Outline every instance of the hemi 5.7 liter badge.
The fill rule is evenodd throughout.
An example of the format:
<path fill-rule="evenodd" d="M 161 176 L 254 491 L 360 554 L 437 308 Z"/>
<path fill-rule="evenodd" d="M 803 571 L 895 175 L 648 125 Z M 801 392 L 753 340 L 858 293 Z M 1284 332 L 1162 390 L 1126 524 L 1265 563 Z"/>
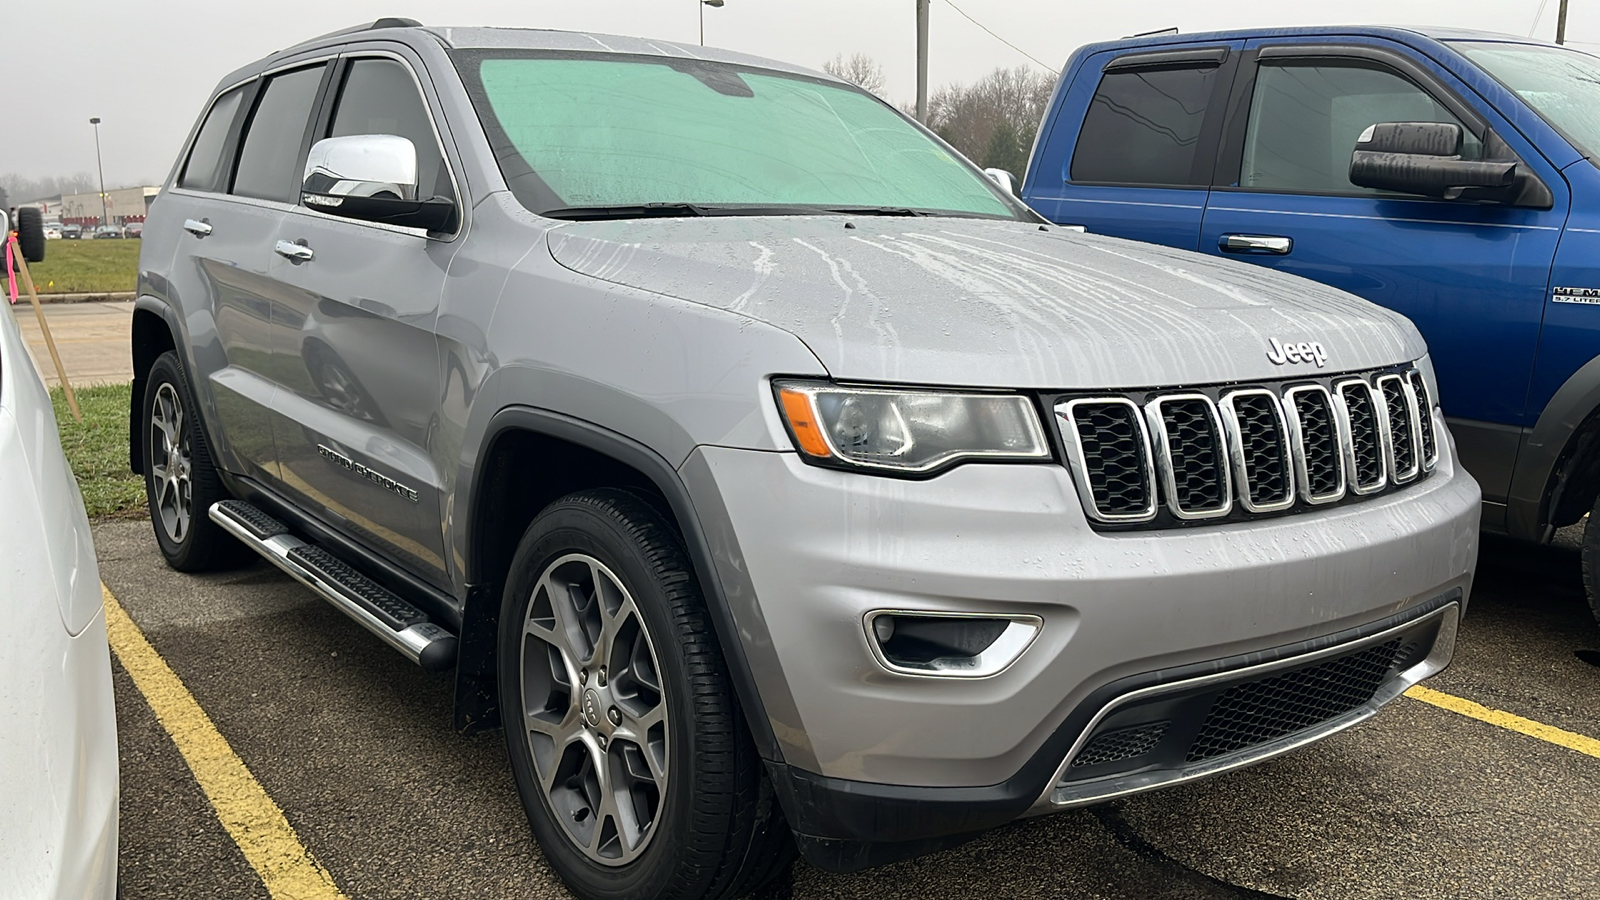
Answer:
<path fill-rule="evenodd" d="M 1555 287 L 1553 291 L 1552 302 L 1563 303 L 1572 303 L 1594 305 L 1600 305 L 1600 288 Z"/>

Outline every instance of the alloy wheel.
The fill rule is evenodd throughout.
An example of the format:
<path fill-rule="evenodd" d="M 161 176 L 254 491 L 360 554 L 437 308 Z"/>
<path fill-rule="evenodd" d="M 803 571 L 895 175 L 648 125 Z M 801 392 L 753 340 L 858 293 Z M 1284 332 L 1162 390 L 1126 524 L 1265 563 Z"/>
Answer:
<path fill-rule="evenodd" d="M 611 570 L 592 556 L 573 552 L 550 562 L 536 583 L 523 626 L 520 667 L 523 725 L 539 785 L 564 834 L 593 861 L 614 867 L 630 863 L 644 851 L 657 828 L 667 787 L 669 717 L 657 656 L 645 622 L 628 590 Z"/>
<path fill-rule="evenodd" d="M 183 404 L 173 384 L 168 382 L 159 386 L 151 408 L 149 453 L 153 506 L 167 536 L 175 543 L 181 543 L 189 534 L 193 505 L 191 476 L 192 468 L 192 453 Z"/>

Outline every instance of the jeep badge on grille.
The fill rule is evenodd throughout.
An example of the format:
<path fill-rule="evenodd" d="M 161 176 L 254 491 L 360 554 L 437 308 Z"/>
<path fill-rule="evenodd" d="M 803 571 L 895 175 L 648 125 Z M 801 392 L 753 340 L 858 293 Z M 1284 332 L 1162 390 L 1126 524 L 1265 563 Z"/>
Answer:
<path fill-rule="evenodd" d="M 1281 343 L 1277 338 L 1269 338 L 1269 347 L 1267 354 L 1270 361 L 1276 365 L 1283 365 L 1287 363 L 1305 363 L 1314 362 L 1319 368 L 1324 367 L 1327 360 L 1327 351 L 1320 342 Z"/>

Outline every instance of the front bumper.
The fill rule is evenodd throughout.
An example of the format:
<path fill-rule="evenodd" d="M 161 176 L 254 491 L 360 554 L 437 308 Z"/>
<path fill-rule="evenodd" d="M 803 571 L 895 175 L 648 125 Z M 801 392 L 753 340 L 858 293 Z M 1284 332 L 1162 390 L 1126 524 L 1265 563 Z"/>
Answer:
<path fill-rule="evenodd" d="M 1376 627 L 1464 606 L 1475 564 L 1480 492 L 1446 453 L 1429 479 L 1393 495 L 1283 518 L 1161 531 L 1098 533 L 1089 527 L 1066 468 L 1048 465 L 967 465 L 926 481 L 902 481 L 808 467 L 793 454 L 701 447 L 681 468 L 712 550 L 766 712 L 785 759 L 775 769 L 792 823 L 803 837 L 871 842 L 928 840 L 980 830 L 1017 817 L 1176 780 L 1116 769 L 1069 773 L 1073 749 L 1097 737 L 1091 720 L 1124 723 L 1106 705 L 1132 690 L 1173 683 L 1174 673 L 1221 673 L 1363 639 Z M 1036 616 L 1044 623 L 1032 645 L 1006 670 L 990 678 L 959 679 L 890 673 L 875 658 L 862 622 L 879 609 Z M 1425 658 L 1447 661 L 1454 630 L 1439 627 Z M 1102 776 L 1092 791 L 1074 787 L 1057 797 L 1056 785 L 1084 774 Z M 1397 669 L 1374 696 L 1372 710 L 1404 688 Z M 1228 760 L 1218 756 L 1205 767 L 1205 775 Z M 1429 674 L 1406 664 L 1407 677 Z"/>

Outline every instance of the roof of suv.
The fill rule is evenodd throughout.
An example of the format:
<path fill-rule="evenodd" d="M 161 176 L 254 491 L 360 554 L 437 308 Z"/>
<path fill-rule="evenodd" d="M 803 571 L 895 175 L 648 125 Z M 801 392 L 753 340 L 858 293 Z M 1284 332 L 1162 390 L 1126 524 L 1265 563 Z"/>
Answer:
<path fill-rule="evenodd" d="M 395 37 L 395 32 L 425 33 L 450 49 L 517 49 L 624 54 L 717 61 L 835 80 L 823 72 L 767 58 L 720 49 L 638 37 L 542 29 L 486 27 L 428 27 L 409 19 L 383 18 L 371 24 L 343 29 L 316 37 L 276 52 L 260 63 L 241 69 L 240 75 L 281 57 L 328 45 L 375 38 Z"/>

